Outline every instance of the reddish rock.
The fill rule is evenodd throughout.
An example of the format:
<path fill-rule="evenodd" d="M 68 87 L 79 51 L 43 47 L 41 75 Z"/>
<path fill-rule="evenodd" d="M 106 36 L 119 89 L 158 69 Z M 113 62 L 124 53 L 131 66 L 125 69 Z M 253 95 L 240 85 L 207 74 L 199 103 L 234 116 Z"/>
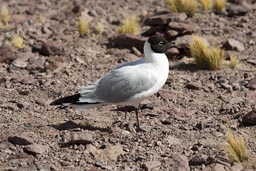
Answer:
<path fill-rule="evenodd" d="M 155 25 L 167 25 L 169 22 L 174 21 L 178 22 L 181 21 L 185 20 L 187 17 L 188 16 L 184 13 L 166 13 L 168 14 L 163 14 L 152 16 L 146 19 L 144 23 L 146 25 L 154 26 Z"/>
<path fill-rule="evenodd" d="M 251 111 L 249 112 L 242 117 L 242 124 L 245 125 L 256 125 L 256 111 Z"/>
<path fill-rule="evenodd" d="M 132 47 L 136 47 L 138 50 L 143 51 L 144 42 L 148 39 L 147 38 L 142 36 L 137 35 L 121 34 L 122 35 L 118 35 L 110 38 L 110 42 L 113 43 L 114 46 L 120 48 L 126 48 L 131 49 Z"/>
<path fill-rule="evenodd" d="M 176 48 L 171 48 L 167 50 L 166 54 L 169 60 L 170 59 L 175 59 L 180 53 L 178 49 Z"/>
<path fill-rule="evenodd" d="M 256 77 L 255 77 L 249 81 L 247 85 L 247 89 L 248 88 L 251 90 L 256 90 Z"/>
<path fill-rule="evenodd" d="M 48 56 L 53 55 L 59 55 L 64 54 L 64 47 L 63 43 L 55 41 L 47 41 L 49 42 L 44 42 L 44 44 L 42 46 L 40 51 L 42 55 Z"/>
<path fill-rule="evenodd" d="M 188 34 L 196 32 L 198 29 L 198 25 L 196 24 L 189 24 L 177 22 L 169 22 L 168 27 L 173 30 L 177 31 L 180 34 Z"/>
<path fill-rule="evenodd" d="M 1 47 L 0 45 L 0 63 L 9 63 L 18 58 L 18 56 L 10 46 L 6 45 L 2 45 Z"/>
<path fill-rule="evenodd" d="M 28 153 L 37 154 L 42 154 L 48 150 L 48 146 L 36 144 L 29 144 L 31 145 L 27 145 L 24 147 L 24 151 Z"/>

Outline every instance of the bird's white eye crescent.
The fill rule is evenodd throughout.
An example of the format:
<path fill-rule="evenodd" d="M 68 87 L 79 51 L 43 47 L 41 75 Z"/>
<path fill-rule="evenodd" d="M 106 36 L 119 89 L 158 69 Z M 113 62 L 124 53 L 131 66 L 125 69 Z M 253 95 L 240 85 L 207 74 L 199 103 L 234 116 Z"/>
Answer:
<path fill-rule="evenodd" d="M 164 45 L 166 43 L 162 41 L 158 43 L 160 44 L 158 45 Z"/>

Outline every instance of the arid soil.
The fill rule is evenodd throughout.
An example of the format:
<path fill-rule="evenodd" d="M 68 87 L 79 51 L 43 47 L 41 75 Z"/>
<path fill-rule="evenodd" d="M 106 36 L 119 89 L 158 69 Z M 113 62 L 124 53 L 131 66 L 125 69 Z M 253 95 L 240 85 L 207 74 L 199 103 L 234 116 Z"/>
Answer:
<path fill-rule="evenodd" d="M 128 123 L 124 124 L 124 113 L 115 106 L 104 106 L 76 112 L 71 109 L 57 110 L 48 104 L 53 100 L 74 93 L 79 87 L 94 81 L 112 68 L 121 63 L 138 59 L 142 56 L 137 50 L 112 47 L 109 39 L 116 34 L 117 27 L 122 23 L 127 16 L 134 15 L 138 16 L 144 32 L 150 27 L 143 24 L 145 18 L 160 12 L 169 10 L 165 0 L 136 0 L 132 1 L 122 0 L 63 0 L 59 1 L 49 0 L 41 1 L 31 0 L 0 0 L 0 4 L 6 5 L 10 11 L 10 28 L 5 28 L 0 31 L 0 138 L 0 170 L 17 171 L 98 171 L 105 170 L 128 171 L 141 170 L 152 171 L 163 170 L 184 171 L 188 170 L 229 171 L 255 170 L 251 166 L 247 166 L 234 162 L 224 150 L 226 146 L 226 134 L 229 129 L 243 136 L 250 154 L 256 156 L 256 111 L 249 121 L 253 121 L 249 126 L 243 124 L 243 116 L 256 109 L 256 80 L 252 81 L 256 73 L 256 2 L 252 0 L 238 4 L 242 9 L 246 9 L 246 13 L 236 15 L 230 12 L 219 14 L 212 12 L 204 12 L 199 10 L 194 17 L 185 19 L 187 24 L 194 24 L 198 26 L 194 33 L 206 38 L 211 45 L 221 47 L 231 38 L 237 40 L 242 44 L 231 45 L 231 50 L 227 50 L 227 54 L 233 53 L 239 57 L 239 63 L 236 69 L 231 69 L 226 63 L 219 71 L 198 70 L 192 60 L 181 53 L 177 57 L 170 59 L 170 71 L 168 80 L 160 92 L 145 101 L 140 115 L 143 131 L 136 131 L 135 126 L 136 119 L 133 112 L 129 113 Z M 82 12 L 87 14 L 91 21 L 91 29 L 88 35 L 80 36 L 75 23 Z M 18 50 L 8 42 L 18 32 L 24 39 L 25 47 Z M 102 23 L 105 27 L 102 36 L 96 32 L 98 23 Z M 178 39 L 173 39 L 172 43 L 178 43 Z"/>

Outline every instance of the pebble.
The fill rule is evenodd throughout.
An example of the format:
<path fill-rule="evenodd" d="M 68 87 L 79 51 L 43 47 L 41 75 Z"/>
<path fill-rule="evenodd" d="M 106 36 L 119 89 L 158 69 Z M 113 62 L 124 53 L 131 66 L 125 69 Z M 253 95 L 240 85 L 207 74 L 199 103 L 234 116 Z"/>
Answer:
<path fill-rule="evenodd" d="M 239 41 L 232 38 L 229 39 L 224 43 L 223 48 L 225 48 L 227 50 L 235 50 L 241 52 L 245 50 L 244 44 Z"/>
<path fill-rule="evenodd" d="M 35 154 L 41 154 L 45 153 L 48 149 L 48 146 L 44 145 L 41 145 L 33 143 L 34 144 L 31 144 L 27 145 L 23 148 L 25 152 Z"/>
<path fill-rule="evenodd" d="M 251 111 L 249 112 L 242 117 L 242 121 L 241 121 L 243 125 L 256 125 L 256 111 Z"/>
<path fill-rule="evenodd" d="M 153 171 L 153 169 L 161 166 L 161 162 L 159 161 L 146 161 L 145 163 L 144 161 L 143 167 L 144 167 L 146 171 Z"/>

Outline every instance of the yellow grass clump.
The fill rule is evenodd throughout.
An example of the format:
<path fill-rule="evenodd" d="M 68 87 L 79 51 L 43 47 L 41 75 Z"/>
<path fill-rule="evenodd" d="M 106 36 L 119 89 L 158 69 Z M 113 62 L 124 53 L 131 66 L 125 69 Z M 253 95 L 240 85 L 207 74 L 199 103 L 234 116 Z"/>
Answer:
<path fill-rule="evenodd" d="M 221 13 L 224 11 L 226 6 L 227 0 L 214 0 L 213 8 L 218 12 Z"/>
<path fill-rule="evenodd" d="M 1 21 L 0 22 L 0 32 L 3 28 L 3 25 Z"/>
<path fill-rule="evenodd" d="M 117 31 L 119 32 L 117 33 L 126 34 L 139 34 L 141 32 L 141 28 L 139 22 L 138 24 L 138 20 L 137 17 L 133 16 L 130 16 L 126 18 L 124 24 L 118 27 Z"/>
<path fill-rule="evenodd" d="M 85 35 L 89 33 L 90 28 L 90 24 L 87 20 L 82 17 L 79 17 L 77 24 L 78 32 L 79 30 L 80 35 Z"/>
<path fill-rule="evenodd" d="M 97 31 L 99 35 L 103 35 L 102 34 L 104 30 L 104 25 L 102 23 L 98 23 L 97 27 Z"/>
<path fill-rule="evenodd" d="M 210 10 L 212 7 L 212 0 L 201 0 L 201 5 L 203 10 Z"/>
<path fill-rule="evenodd" d="M 193 17 L 196 12 L 198 7 L 198 3 L 197 0 L 167 0 L 167 4 L 168 4 L 172 12 L 176 12 L 180 13 L 181 12 L 185 12 L 188 16 Z"/>
<path fill-rule="evenodd" d="M 235 69 L 237 66 L 239 62 L 239 60 L 237 56 L 233 54 L 231 54 L 230 57 L 230 67 L 233 69 Z"/>
<path fill-rule="evenodd" d="M 241 135 L 237 136 L 235 135 L 230 131 L 228 131 L 226 135 L 227 146 L 224 149 L 225 153 L 226 151 L 230 157 L 237 162 L 243 162 L 249 159 L 249 155 L 246 147 L 245 142 L 242 136 Z"/>
<path fill-rule="evenodd" d="M 209 47 L 204 39 L 203 39 L 198 36 L 193 36 L 193 38 L 192 42 L 189 46 L 189 49 L 193 58 L 195 59 L 196 64 L 199 69 L 204 69 L 217 70 L 221 68 L 223 60 L 224 60 L 224 54 L 225 52 L 219 48 L 213 47 Z"/>
<path fill-rule="evenodd" d="M 24 42 L 22 37 L 18 34 L 14 36 L 11 41 L 12 45 L 17 48 L 20 49 L 24 47 Z"/>
<path fill-rule="evenodd" d="M 9 12 L 8 8 L 5 6 L 4 5 L 1 9 L 0 14 L 0 18 L 3 23 L 8 26 L 9 24 L 9 18 L 10 20 Z"/>

